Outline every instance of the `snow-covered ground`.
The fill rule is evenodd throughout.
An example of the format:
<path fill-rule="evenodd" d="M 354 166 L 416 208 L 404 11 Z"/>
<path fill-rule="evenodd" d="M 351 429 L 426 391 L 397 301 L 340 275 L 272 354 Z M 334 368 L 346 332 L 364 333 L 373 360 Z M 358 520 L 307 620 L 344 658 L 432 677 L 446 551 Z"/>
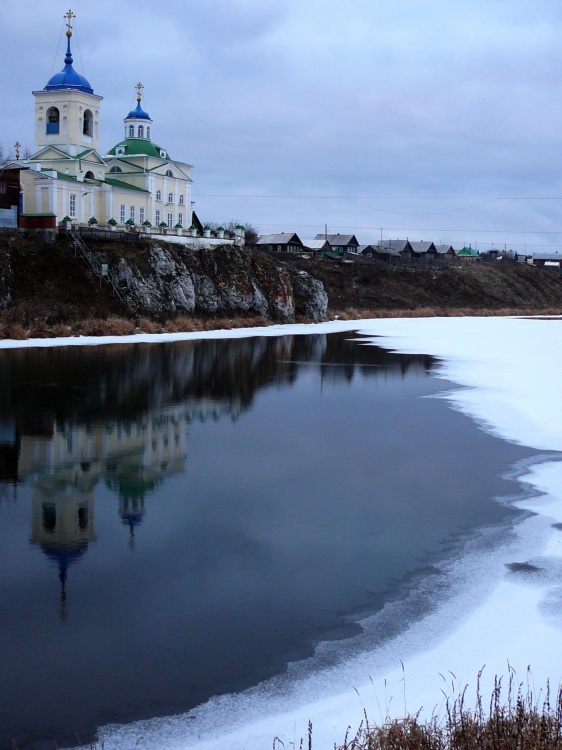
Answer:
<path fill-rule="evenodd" d="M 442 711 L 444 697 L 469 684 L 469 702 L 478 671 L 484 666 L 484 686 L 487 691 L 495 674 L 509 676 L 509 664 L 516 670 L 517 679 L 538 690 L 549 679 L 555 691 L 562 677 L 562 575 L 562 531 L 552 525 L 562 523 L 562 464 L 555 455 L 541 462 L 518 467 L 520 481 L 529 491 L 529 497 L 518 505 L 532 511 L 511 529 L 486 529 L 469 543 L 462 557 L 442 564 L 444 575 L 438 587 L 434 577 L 420 583 L 408 601 L 391 603 L 382 613 L 364 621 L 364 634 L 356 639 L 319 645 L 313 658 L 290 666 L 289 673 L 241 694 L 218 697 L 185 716 L 169 717 L 122 727 L 108 727 L 103 730 L 106 750 L 133 748 L 141 735 L 143 748 L 197 748 L 201 750 L 269 750 L 276 735 L 287 745 L 306 737 L 309 718 L 313 724 L 313 748 L 327 750 L 343 740 L 348 725 L 356 729 L 366 708 L 371 721 L 421 709 Z M 438 376 L 464 387 L 443 395 L 451 404 L 497 436 L 542 451 L 562 451 L 562 411 L 560 393 L 562 366 L 562 320 L 503 318 L 431 318 L 425 319 L 394 319 L 275 327 L 238 331 L 169 335 L 166 340 L 321 332 L 356 329 L 395 351 L 431 354 L 442 360 Z M 386 623 L 401 618 L 407 627 L 393 639 L 380 639 Z M 123 343 L 123 337 L 112 339 L 60 339 L 56 344 Z M 45 340 L 34 342 L 3 342 L 3 346 L 53 345 Z M 510 571 L 508 563 L 528 563 L 526 570 Z M 141 336 L 131 340 L 162 340 L 162 336 Z"/>

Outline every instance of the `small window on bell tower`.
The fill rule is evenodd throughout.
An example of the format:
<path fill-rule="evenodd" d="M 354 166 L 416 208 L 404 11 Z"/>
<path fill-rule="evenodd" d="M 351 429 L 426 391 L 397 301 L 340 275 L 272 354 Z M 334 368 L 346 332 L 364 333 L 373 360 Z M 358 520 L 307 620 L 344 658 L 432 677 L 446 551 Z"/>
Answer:
<path fill-rule="evenodd" d="M 52 107 L 47 111 L 46 124 L 46 134 L 58 134 L 60 125 L 60 116 L 58 108 Z"/>
<path fill-rule="evenodd" d="M 87 110 L 84 112 L 83 125 L 83 135 L 89 136 L 93 136 L 93 116 L 91 110 Z"/>

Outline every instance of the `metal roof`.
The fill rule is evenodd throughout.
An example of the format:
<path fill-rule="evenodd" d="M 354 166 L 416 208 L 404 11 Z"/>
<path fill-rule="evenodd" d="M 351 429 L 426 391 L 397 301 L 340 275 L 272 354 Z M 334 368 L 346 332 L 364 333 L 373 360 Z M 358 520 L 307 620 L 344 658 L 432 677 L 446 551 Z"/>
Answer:
<path fill-rule="evenodd" d="M 324 239 L 311 239 L 302 241 L 303 247 L 310 249 L 316 250 L 320 250 L 324 248 L 328 242 Z"/>
<path fill-rule="evenodd" d="M 417 242 L 410 242 L 410 245 L 413 251 L 417 253 L 426 253 L 432 249 L 435 249 L 433 242 L 428 242 L 421 241 Z"/>
<path fill-rule="evenodd" d="M 435 245 L 435 248 L 438 254 L 446 254 L 451 250 L 455 252 L 453 247 L 449 244 L 438 244 L 440 245 Z"/>
<path fill-rule="evenodd" d="M 359 244 L 355 235 L 351 234 L 330 234 L 320 233 L 315 236 L 315 240 L 327 239 L 331 246 L 343 246 L 351 244 L 354 245 L 358 245 Z"/>
<path fill-rule="evenodd" d="M 380 243 L 378 243 L 380 247 L 388 248 L 402 252 L 410 248 L 411 246 L 408 240 L 403 240 L 397 239 L 395 240 L 385 240 Z"/>
<path fill-rule="evenodd" d="M 279 234 L 261 235 L 258 238 L 257 244 L 303 244 L 296 233 L 277 233 Z"/>

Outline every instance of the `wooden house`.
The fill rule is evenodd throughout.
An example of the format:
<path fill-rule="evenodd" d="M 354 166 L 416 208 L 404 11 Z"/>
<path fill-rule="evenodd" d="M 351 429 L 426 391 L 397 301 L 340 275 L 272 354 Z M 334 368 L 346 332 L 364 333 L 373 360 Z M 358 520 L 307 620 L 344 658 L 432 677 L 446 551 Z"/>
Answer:
<path fill-rule="evenodd" d="M 359 244 L 355 235 L 338 234 L 330 234 L 320 233 L 316 235 L 316 240 L 327 240 L 331 248 L 331 251 L 339 255 L 343 255 L 346 251 L 356 253 L 359 246 Z"/>
<path fill-rule="evenodd" d="M 261 235 L 258 238 L 257 245 L 259 249 L 266 250 L 273 252 L 290 252 L 295 253 L 303 251 L 303 244 L 296 233 L 284 233 Z"/>

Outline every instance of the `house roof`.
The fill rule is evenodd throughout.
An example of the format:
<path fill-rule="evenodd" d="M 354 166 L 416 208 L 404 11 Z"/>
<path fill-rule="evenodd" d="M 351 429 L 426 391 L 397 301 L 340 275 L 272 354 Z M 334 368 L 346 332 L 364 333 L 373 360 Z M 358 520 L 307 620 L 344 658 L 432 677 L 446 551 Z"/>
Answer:
<path fill-rule="evenodd" d="M 411 243 L 407 240 L 399 240 L 401 239 L 391 240 L 383 240 L 379 245 L 384 248 L 396 250 L 400 253 L 411 248 Z"/>
<path fill-rule="evenodd" d="M 413 251 L 417 253 L 426 253 L 431 251 L 435 251 L 435 247 L 433 242 L 428 242 L 420 241 L 418 242 L 410 242 L 410 245 Z"/>
<path fill-rule="evenodd" d="M 332 247 L 342 247 L 348 245 L 353 245 L 358 246 L 359 244 L 355 235 L 336 234 L 330 234 L 320 233 L 315 236 L 315 240 L 327 239 Z"/>
<path fill-rule="evenodd" d="M 358 252 L 363 254 L 374 253 L 382 255 L 388 255 L 394 257 L 400 257 L 400 252 L 393 248 L 389 247 L 370 244 L 371 245 L 359 245 Z"/>
<path fill-rule="evenodd" d="M 438 254 L 446 254 L 450 252 L 451 250 L 454 254 L 454 249 L 452 245 L 446 244 L 438 244 L 440 245 L 435 245 L 435 248 Z"/>
<path fill-rule="evenodd" d="M 303 244 L 302 242 L 296 233 L 277 233 L 279 234 L 259 235 L 257 243 L 258 245 L 273 244 Z"/>
<path fill-rule="evenodd" d="M 124 147 L 124 152 L 120 157 L 141 156 L 150 156 L 160 159 L 171 160 L 167 151 L 149 140 L 140 138 L 126 138 L 118 143 L 108 151 L 107 156 L 117 156 L 116 150 L 120 147 Z M 162 150 L 165 156 L 160 155 Z"/>
<path fill-rule="evenodd" d="M 543 260 L 562 261 L 562 253 L 552 252 L 548 253 L 546 252 L 533 252 L 532 257 L 537 260 Z"/>
<path fill-rule="evenodd" d="M 457 253 L 458 256 L 465 257 L 480 257 L 478 252 L 470 247 L 465 247 Z"/>
<path fill-rule="evenodd" d="M 314 250 L 318 250 L 325 249 L 323 248 L 330 244 L 324 239 L 309 239 L 302 241 L 303 247 Z"/>

